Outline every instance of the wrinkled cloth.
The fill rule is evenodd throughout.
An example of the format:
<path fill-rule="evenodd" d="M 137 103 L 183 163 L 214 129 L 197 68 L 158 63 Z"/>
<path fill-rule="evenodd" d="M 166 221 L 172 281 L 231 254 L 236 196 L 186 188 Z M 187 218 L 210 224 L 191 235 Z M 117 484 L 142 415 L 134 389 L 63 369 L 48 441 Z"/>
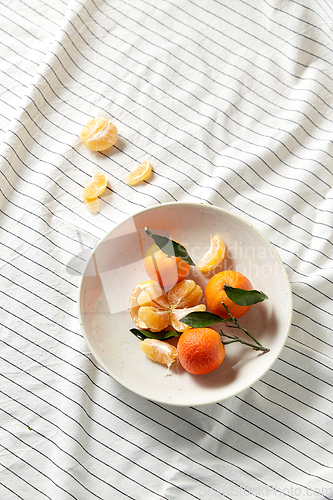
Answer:
<path fill-rule="evenodd" d="M 332 299 L 333 193 L 332 189 L 333 75 L 333 9 L 328 1 L 205 0 L 71 0 L 3 0 L 0 15 L 1 70 L 0 157 L 1 166 L 0 221 L 1 243 L 1 361 L 0 490 L 2 499 L 163 499 L 271 499 L 333 498 L 332 398 L 333 366 Z M 293 314 L 290 335 L 276 363 L 255 385 L 229 400 L 201 407 L 180 408 L 145 400 L 112 379 L 94 359 L 79 327 L 77 299 L 83 265 L 100 239 L 124 219 L 145 208 L 164 203 L 185 201 L 215 205 L 245 219 L 268 238 L 284 262 L 293 293 Z M 91 117 L 107 115 L 117 126 L 119 137 L 110 153 L 89 152 L 79 139 L 80 130 Z M 82 201 L 82 189 L 97 170 L 107 175 L 108 187 L 96 216 L 89 212 Z M 146 158 L 151 161 L 154 172 L 149 181 L 130 187 L 123 181 L 127 174 Z"/>

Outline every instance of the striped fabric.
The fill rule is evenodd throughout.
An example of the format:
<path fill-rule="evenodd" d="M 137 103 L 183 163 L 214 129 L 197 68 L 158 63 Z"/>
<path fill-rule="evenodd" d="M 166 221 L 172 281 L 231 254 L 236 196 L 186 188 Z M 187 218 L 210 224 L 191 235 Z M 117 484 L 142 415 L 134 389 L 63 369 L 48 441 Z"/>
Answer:
<path fill-rule="evenodd" d="M 2 500 L 133 499 L 138 500 L 293 499 L 333 499 L 333 431 L 332 224 L 333 202 L 332 179 L 333 151 L 333 12 L 330 0 L 2 0 L 0 15 L 1 98 L 0 119 L 1 147 L 0 222 L 1 244 L 1 345 L 0 496 Z M 108 376 L 92 357 L 80 330 L 77 309 L 78 288 L 83 264 L 98 241 L 120 221 L 147 207 L 176 201 L 203 202 L 229 210 L 255 226 L 271 241 L 285 264 L 292 287 L 294 306 L 291 333 L 281 355 L 270 371 L 251 388 L 226 402 L 200 407 L 180 408 L 154 403 L 132 393 Z M 108 115 L 118 128 L 119 138 L 111 153 L 91 153 L 77 137 L 89 117 Z M 82 202 L 82 189 L 95 171 L 105 172 L 109 185 L 97 215 L 90 214 Z M 150 181 L 134 187 L 127 186 L 123 178 L 144 159 L 150 159 L 155 173 Z"/>

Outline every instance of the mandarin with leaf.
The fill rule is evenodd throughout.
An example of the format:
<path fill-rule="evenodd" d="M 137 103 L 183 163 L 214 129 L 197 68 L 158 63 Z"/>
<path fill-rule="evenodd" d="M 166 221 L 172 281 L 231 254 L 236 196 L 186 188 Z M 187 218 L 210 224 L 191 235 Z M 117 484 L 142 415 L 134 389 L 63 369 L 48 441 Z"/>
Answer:
<path fill-rule="evenodd" d="M 249 279 L 241 273 L 233 270 L 227 270 L 216 274 L 209 280 L 205 289 L 205 298 L 207 306 L 211 312 L 223 318 L 228 318 L 229 314 L 223 304 L 225 304 L 234 318 L 239 318 L 249 311 L 250 306 L 237 305 L 228 297 L 224 289 L 224 285 L 245 290 L 249 290 L 253 289 L 252 285 Z"/>
<path fill-rule="evenodd" d="M 173 255 L 169 256 L 165 253 L 154 243 L 148 250 L 145 256 L 144 261 L 145 270 L 150 278 L 151 279 L 159 282 L 161 286 L 168 288 L 183 280 L 187 277 L 190 270 L 190 265 L 182 259 Z"/>

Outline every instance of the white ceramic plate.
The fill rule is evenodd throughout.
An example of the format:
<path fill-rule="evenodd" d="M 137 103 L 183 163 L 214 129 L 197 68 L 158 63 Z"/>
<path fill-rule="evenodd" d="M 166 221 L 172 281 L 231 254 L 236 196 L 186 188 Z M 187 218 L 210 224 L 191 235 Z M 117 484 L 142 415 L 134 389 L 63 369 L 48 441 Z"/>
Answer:
<path fill-rule="evenodd" d="M 219 208 L 206 205 L 183 203 L 169 203 L 146 209 L 120 223 L 98 244 L 87 264 L 82 277 L 79 294 L 79 316 L 84 336 L 93 355 L 106 372 L 126 388 L 146 398 L 160 403 L 181 406 L 197 406 L 221 401 L 240 393 L 258 381 L 271 367 L 278 357 L 285 343 L 291 323 L 292 307 L 292 296 L 289 281 L 284 267 L 274 248 L 260 232 L 243 220 Z M 147 225 L 152 232 L 168 235 L 185 246 L 194 261 L 198 262 L 209 248 L 211 235 L 218 233 L 227 246 L 227 255 L 221 267 L 213 273 L 226 269 L 233 269 L 247 275 L 255 289 L 263 291 L 270 299 L 254 305 L 246 315 L 239 319 L 240 324 L 246 328 L 266 347 L 271 350 L 267 353 L 261 353 L 239 343 L 226 346 L 226 358 L 218 369 L 206 375 L 195 376 L 183 370 L 178 361 L 174 362 L 168 373 L 166 367 L 150 360 L 139 348 L 140 340 L 129 331 L 135 326 L 129 313 L 128 305 L 129 297 L 136 284 L 148 278 L 144 269 L 143 256 L 153 242 L 143 230 Z M 191 277 L 204 288 L 209 278 L 200 274 L 195 268 L 191 268 Z M 240 331 L 222 326 L 226 333 L 241 335 Z"/>

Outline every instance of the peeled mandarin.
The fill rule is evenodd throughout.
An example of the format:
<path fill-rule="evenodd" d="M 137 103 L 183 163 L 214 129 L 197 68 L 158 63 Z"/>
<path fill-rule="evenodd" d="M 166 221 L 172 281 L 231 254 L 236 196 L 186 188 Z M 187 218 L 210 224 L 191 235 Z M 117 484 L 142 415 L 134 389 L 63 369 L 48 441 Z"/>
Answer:
<path fill-rule="evenodd" d="M 95 151 L 102 151 L 107 149 L 114 145 L 118 137 L 118 132 L 116 127 L 108 118 L 102 117 L 97 117 L 90 119 L 87 123 L 82 129 L 79 136 L 84 145 L 89 149 Z"/>
<path fill-rule="evenodd" d="M 175 331 L 182 332 L 190 327 L 178 320 L 190 312 L 207 310 L 205 304 L 198 304 L 203 294 L 201 287 L 192 280 L 185 280 L 178 283 L 166 294 L 158 282 L 152 280 L 148 280 L 138 284 L 134 289 L 130 297 L 129 304 L 129 308 L 131 316 L 134 322 L 139 328 L 149 330 L 155 332 L 163 330 L 171 325 Z"/>

